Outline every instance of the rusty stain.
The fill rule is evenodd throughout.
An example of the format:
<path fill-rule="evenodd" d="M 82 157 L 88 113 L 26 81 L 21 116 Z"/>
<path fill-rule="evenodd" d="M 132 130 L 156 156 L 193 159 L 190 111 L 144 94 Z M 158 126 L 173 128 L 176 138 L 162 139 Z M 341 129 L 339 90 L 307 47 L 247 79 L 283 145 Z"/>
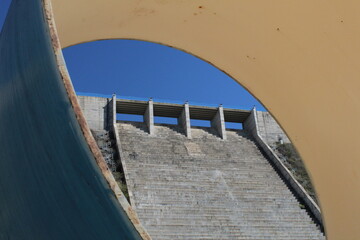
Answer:
<path fill-rule="evenodd" d="M 275 30 L 280 31 L 280 28 L 279 27 Z"/>
<path fill-rule="evenodd" d="M 142 7 L 138 8 L 135 8 L 134 11 L 133 11 L 136 16 L 147 16 L 155 13 L 155 10 L 154 9 L 150 9 Z"/>
<path fill-rule="evenodd" d="M 138 219 L 136 218 L 136 214 L 131 206 L 129 206 L 127 210 L 128 210 L 129 214 L 135 218 L 134 220 L 134 224 L 139 224 L 140 223 Z"/>
<path fill-rule="evenodd" d="M 202 6 L 197 7 L 200 9 L 201 9 L 204 7 Z"/>
<path fill-rule="evenodd" d="M 249 59 L 255 60 L 257 58 L 253 57 L 252 57 L 248 55 L 245 56 Z"/>

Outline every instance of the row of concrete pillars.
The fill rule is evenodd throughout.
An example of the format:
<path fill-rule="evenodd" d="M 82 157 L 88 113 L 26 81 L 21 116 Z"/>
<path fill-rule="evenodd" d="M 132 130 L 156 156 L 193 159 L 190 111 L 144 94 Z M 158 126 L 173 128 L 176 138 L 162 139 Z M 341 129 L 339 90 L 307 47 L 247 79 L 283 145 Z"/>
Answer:
<path fill-rule="evenodd" d="M 221 138 L 225 140 L 226 138 L 226 133 L 225 122 L 224 118 L 223 107 L 220 105 L 216 114 L 212 120 L 211 121 L 211 127 L 213 127 L 218 133 Z M 185 102 L 182 112 L 178 118 L 178 125 L 182 127 L 184 131 L 186 136 L 190 139 L 191 137 L 191 128 L 190 117 L 189 104 Z M 144 121 L 148 128 L 149 134 L 154 134 L 155 129 L 154 126 L 154 115 L 153 100 L 149 100 L 147 108 L 144 115 Z"/>

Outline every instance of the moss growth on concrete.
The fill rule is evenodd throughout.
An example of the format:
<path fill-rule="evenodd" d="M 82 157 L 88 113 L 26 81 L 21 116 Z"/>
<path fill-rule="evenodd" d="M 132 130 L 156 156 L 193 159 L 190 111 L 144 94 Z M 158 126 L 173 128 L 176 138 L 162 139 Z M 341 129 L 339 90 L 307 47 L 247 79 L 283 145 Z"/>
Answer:
<path fill-rule="evenodd" d="M 310 196 L 317 202 L 316 195 L 309 176 L 307 173 L 306 169 L 300 156 L 294 147 L 291 143 L 285 143 L 283 144 L 277 143 L 275 149 L 277 153 L 286 166 L 292 173 L 297 181 L 301 184 Z"/>
<path fill-rule="evenodd" d="M 116 171 L 118 172 L 113 172 L 113 175 L 121 190 L 128 201 L 130 204 L 130 201 L 127 185 L 125 181 L 125 177 L 123 172 L 120 172 Z"/>

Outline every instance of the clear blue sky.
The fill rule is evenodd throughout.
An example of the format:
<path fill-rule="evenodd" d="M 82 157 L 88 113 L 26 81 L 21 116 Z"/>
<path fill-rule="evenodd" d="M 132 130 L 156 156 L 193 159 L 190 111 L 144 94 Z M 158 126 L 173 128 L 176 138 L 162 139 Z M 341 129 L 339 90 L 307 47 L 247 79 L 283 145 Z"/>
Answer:
<path fill-rule="evenodd" d="M 244 89 L 232 79 L 214 67 L 193 56 L 172 48 L 148 42 L 128 40 L 109 40 L 82 44 L 64 49 L 63 53 L 76 91 L 89 93 L 110 94 L 114 93 L 124 96 L 132 96 L 144 98 L 154 97 L 155 98 L 195 102 L 210 104 L 219 104 L 250 109 L 255 105 L 259 111 L 266 109 Z M 12 0 L 0 0 L 0 27 L 2 26 L 9 4 Z"/>

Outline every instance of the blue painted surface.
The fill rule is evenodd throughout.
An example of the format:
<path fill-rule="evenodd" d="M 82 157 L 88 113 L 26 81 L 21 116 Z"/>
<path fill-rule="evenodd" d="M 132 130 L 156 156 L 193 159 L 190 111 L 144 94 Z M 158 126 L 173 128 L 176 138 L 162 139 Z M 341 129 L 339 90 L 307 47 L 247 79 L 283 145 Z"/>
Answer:
<path fill-rule="evenodd" d="M 0 37 L 0 177 L 0 240 L 55 240 L 84 239 L 88 240 L 113 239 L 140 239 L 101 173 L 86 143 L 72 109 L 57 68 L 42 10 L 41 0 L 13 0 L 7 19 Z"/>

